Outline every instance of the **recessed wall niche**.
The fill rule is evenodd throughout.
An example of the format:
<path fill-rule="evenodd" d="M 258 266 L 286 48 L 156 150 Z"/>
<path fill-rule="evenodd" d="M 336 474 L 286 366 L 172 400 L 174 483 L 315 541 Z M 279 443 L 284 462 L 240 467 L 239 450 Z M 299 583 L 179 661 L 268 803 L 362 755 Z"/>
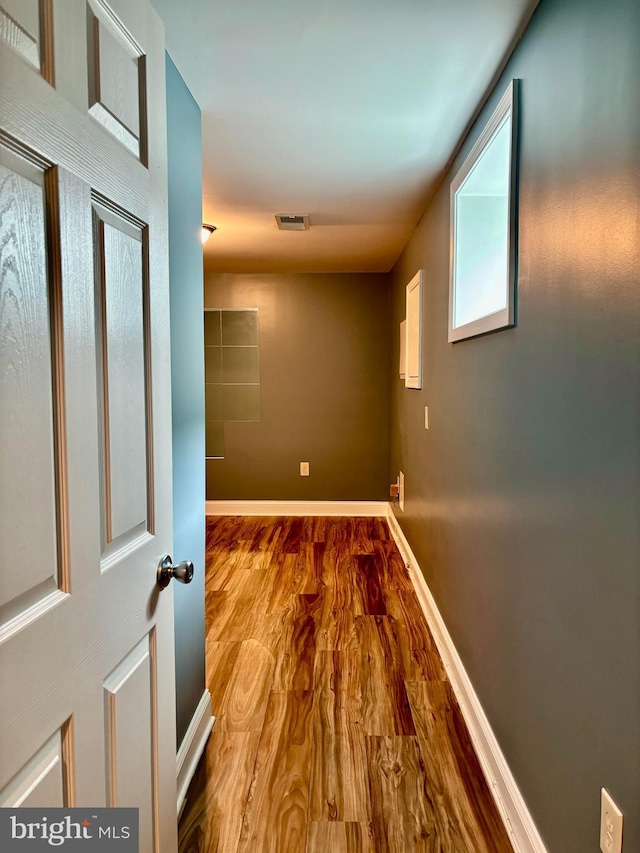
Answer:
<path fill-rule="evenodd" d="M 204 310 L 206 442 L 206 458 L 224 458 L 224 434 L 226 422 L 260 422 L 260 376 L 259 315 L 257 309 L 228 309 L 222 310 Z"/>

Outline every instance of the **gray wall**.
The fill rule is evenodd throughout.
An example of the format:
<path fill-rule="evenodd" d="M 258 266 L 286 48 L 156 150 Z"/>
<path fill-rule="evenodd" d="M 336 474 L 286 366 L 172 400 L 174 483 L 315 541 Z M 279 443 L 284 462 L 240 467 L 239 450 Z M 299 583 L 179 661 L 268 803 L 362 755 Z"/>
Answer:
<path fill-rule="evenodd" d="M 419 267 L 425 268 L 424 390 L 408 391 L 392 376 L 391 475 L 402 468 L 406 475 L 406 512 L 399 516 L 508 761 L 551 853 L 585 853 L 599 850 L 599 790 L 605 785 L 625 813 L 625 851 L 640 851 L 640 271 L 640 4 L 635 0 L 542 0 L 494 93 L 394 269 L 391 357 L 395 375 L 398 324 L 404 315 L 404 287 Z M 512 77 L 521 77 L 520 226 L 518 328 L 451 345 L 447 343 L 449 236 L 449 182 Z M 430 431 L 423 429 L 423 406 L 430 405 Z"/>
<path fill-rule="evenodd" d="M 207 495 L 209 499 L 351 500 L 379 500 L 387 498 L 389 395 L 388 362 L 388 280 L 386 275 L 372 274 L 241 275 L 205 274 L 205 306 L 212 309 L 258 308 L 260 329 L 260 423 L 225 423 L 225 459 L 207 461 Z M 310 461 L 310 478 L 299 477 L 299 462 Z"/>
<path fill-rule="evenodd" d="M 196 575 L 189 586 L 173 583 L 175 608 L 177 738 L 180 745 L 205 687 L 204 652 L 204 382 L 202 314 L 203 306 L 203 277 L 200 232 L 202 216 L 201 131 L 200 110 L 171 60 L 167 55 L 168 163 L 169 171 L 169 230 L 173 455 L 174 560 L 192 559 Z"/>

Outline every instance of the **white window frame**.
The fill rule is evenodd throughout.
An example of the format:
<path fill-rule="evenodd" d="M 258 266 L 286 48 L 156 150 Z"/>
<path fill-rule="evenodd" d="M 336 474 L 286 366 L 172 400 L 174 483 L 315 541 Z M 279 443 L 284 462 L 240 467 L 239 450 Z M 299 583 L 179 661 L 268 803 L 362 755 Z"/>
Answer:
<path fill-rule="evenodd" d="M 515 326 L 515 295 L 517 260 L 517 160 L 519 80 L 513 79 L 481 134 L 450 185 L 450 265 L 448 342 L 453 342 Z M 454 327 L 456 299 L 455 287 L 456 283 L 456 208 L 457 194 L 467 178 L 485 153 L 510 116 L 511 123 L 509 162 L 508 233 L 507 296 L 507 306 L 497 312 L 484 316 L 458 327 Z"/>

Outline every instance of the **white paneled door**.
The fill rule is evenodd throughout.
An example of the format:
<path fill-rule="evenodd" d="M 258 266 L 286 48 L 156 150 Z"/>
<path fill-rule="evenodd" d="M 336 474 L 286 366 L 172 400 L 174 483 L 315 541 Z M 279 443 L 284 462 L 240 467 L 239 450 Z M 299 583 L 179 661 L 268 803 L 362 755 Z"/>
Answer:
<path fill-rule="evenodd" d="M 142 852 L 176 850 L 176 771 L 172 587 L 159 591 L 155 572 L 162 555 L 171 551 L 171 442 L 166 187 L 165 68 L 163 27 L 147 0 L 0 0 L 0 697 L 0 806 L 139 806 Z"/>

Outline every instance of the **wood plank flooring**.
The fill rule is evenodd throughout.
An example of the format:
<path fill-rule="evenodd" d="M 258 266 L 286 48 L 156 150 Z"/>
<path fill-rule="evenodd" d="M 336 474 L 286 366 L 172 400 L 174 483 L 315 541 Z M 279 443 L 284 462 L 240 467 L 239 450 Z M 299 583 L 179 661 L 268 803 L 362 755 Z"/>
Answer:
<path fill-rule="evenodd" d="M 208 518 L 206 592 L 207 678 L 217 722 L 188 793 L 180 824 L 180 853 L 513 853 L 475 755 L 460 712 L 401 558 L 384 520 L 363 518 L 224 518 Z"/>

